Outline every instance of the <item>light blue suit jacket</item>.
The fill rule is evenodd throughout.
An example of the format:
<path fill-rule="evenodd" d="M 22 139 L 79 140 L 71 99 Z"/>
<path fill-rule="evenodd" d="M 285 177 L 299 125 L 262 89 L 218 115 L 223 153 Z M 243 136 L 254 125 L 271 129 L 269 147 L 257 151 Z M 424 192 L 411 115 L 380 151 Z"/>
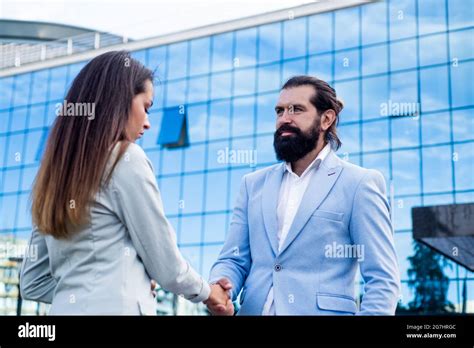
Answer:
<path fill-rule="evenodd" d="M 378 171 L 365 169 L 341 160 L 331 151 L 311 179 L 284 243 L 279 252 L 277 236 L 277 204 L 284 171 L 284 162 L 244 176 L 227 237 L 223 248 L 210 273 L 210 282 L 226 277 L 233 283 L 232 297 L 234 301 L 241 290 L 239 315 L 261 315 L 270 288 L 273 284 L 275 311 L 277 315 L 394 315 L 400 291 L 400 282 L 388 204 L 385 193 L 385 180 Z M 355 296 L 356 275 L 358 267 L 365 282 L 363 298 L 359 310 Z M 363 253 L 351 254 L 350 250 Z"/>

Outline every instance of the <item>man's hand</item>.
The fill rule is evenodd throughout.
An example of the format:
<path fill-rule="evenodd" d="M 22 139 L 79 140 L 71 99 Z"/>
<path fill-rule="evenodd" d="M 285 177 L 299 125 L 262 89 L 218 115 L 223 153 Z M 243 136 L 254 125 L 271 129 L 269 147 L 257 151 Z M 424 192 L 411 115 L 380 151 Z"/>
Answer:
<path fill-rule="evenodd" d="M 211 294 L 208 300 L 204 301 L 212 315 L 234 315 L 234 307 L 229 294 L 229 291 L 232 287 L 232 285 L 228 279 L 222 278 L 215 284 L 211 285 Z"/>

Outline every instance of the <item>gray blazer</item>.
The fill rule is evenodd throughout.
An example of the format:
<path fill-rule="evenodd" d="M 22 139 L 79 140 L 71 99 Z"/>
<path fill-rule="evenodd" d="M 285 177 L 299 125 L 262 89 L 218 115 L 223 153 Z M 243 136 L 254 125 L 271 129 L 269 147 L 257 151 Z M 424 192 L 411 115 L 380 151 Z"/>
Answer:
<path fill-rule="evenodd" d="M 30 248 L 37 248 L 37 255 L 35 259 L 26 255 L 20 272 L 20 288 L 23 299 L 51 303 L 50 314 L 59 315 L 75 314 L 100 315 L 152 315 L 156 314 L 156 303 L 150 290 L 150 280 L 155 279 L 163 288 L 197 303 L 207 299 L 210 293 L 209 285 L 194 271 L 181 255 L 177 246 L 175 233 L 171 225 L 164 215 L 163 206 L 151 163 L 142 149 L 137 144 L 130 144 L 127 150 L 118 163 L 108 186 L 103 186 L 91 206 L 90 221 L 68 240 L 58 240 L 49 235 L 43 235 L 34 227 L 30 240 Z M 117 151 L 117 145 L 109 162 L 109 167 Z"/>

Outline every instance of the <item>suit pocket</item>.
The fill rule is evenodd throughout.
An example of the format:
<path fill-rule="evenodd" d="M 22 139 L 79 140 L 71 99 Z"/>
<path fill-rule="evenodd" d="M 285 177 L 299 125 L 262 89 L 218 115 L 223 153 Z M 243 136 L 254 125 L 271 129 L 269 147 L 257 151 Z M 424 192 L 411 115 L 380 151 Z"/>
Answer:
<path fill-rule="evenodd" d="M 354 299 L 348 296 L 343 295 L 322 293 L 317 293 L 317 305 L 319 309 L 324 310 L 339 312 L 344 312 L 354 314 L 357 312 L 357 307 L 356 303 Z M 337 315 L 339 313 L 333 313 Z"/>
<path fill-rule="evenodd" d="M 321 210 L 317 209 L 312 215 L 312 217 L 316 217 L 323 218 L 336 221 L 342 221 L 343 219 L 344 213 L 333 212 L 329 211 Z"/>

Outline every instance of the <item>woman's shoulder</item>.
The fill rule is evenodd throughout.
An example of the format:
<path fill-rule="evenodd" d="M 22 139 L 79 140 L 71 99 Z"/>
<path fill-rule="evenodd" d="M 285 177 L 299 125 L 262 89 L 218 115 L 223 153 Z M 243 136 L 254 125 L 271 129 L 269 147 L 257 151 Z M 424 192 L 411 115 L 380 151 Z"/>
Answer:
<path fill-rule="evenodd" d="M 153 173 L 153 168 L 147 156 L 142 148 L 138 145 L 134 143 L 129 143 L 117 163 L 113 170 L 112 177 L 116 179 L 125 178 L 132 176 L 145 176 L 149 174 L 149 172 Z M 118 142 L 114 148 L 109 163 L 110 166 L 115 162 L 118 155 L 119 155 L 122 142 Z"/>

